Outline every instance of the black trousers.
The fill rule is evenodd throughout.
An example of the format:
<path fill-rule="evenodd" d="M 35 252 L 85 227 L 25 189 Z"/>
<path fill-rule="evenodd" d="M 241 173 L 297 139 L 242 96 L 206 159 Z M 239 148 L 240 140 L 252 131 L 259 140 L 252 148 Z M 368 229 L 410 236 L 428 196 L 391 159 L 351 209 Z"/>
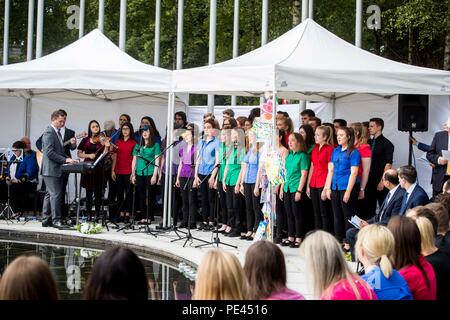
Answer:
<path fill-rule="evenodd" d="M 279 197 L 279 193 L 276 196 L 276 236 L 279 240 L 283 238 L 283 234 L 287 229 L 287 218 L 284 203 Z"/>
<path fill-rule="evenodd" d="M 20 183 L 14 183 L 10 185 L 10 203 L 12 208 L 15 213 L 22 212 L 26 211 L 27 202 L 26 200 L 28 199 L 26 195 L 35 192 L 37 188 L 37 184 L 30 182 L 22 182 Z"/>
<path fill-rule="evenodd" d="M 197 189 L 192 189 L 194 178 L 184 178 L 180 177 L 180 190 L 182 201 L 182 213 L 183 211 L 182 223 L 188 224 L 186 223 L 192 224 L 196 222 L 197 206 Z"/>
<path fill-rule="evenodd" d="M 244 183 L 244 189 L 246 209 L 247 227 L 247 232 L 256 232 L 257 228 L 258 228 L 259 224 L 263 219 L 262 209 L 260 201 L 260 196 L 256 197 L 254 193 L 255 184 Z"/>
<path fill-rule="evenodd" d="M 346 235 L 346 239 L 350 247 L 352 258 L 353 261 L 355 261 L 355 256 L 354 247 L 356 243 L 357 237 L 357 235 L 359 231 L 359 229 L 355 228 L 351 228 L 347 230 Z"/>
<path fill-rule="evenodd" d="M 301 201 L 295 201 L 295 193 L 285 192 L 283 199 L 285 207 L 287 218 L 288 236 L 290 237 L 303 238 L 305 234 L 304 216 L 303 216 L 301 208 Z"/>
<path fill-rule="evenodd" d="M 357 200 L 359 192 L 359 184 L 355 184 L 351 192 L 350 197 L 347 203 L 343 203 L 343 198 L 346 190 L 332 190 L 332 204 L 334 219 L 334 227 L 335 235 L 338 241 L 342 242 L 345 238 L 346 234 L 346 230 L 350 229 L 352 226 L 348 221 L 353 215 L 357 214 Z"/>
<path fill-rule="evenodd" d="M 321 198 L 321 194 L 324 188 L 310 188 L 310 193 L 314 214 L 314 223 L 315 229 L 321 229 L 331 233 L 335 233 L 334 232 L 333 212 L 331 207 L 331 203 L 329 200 L 323 201 Z"/>
<path fill-rule="evenodd" d="M 201 196 L 201 200 L 202 214 L 203 222 L 208 222 L 206 221 L 213 222 L 214 220 L 214 213 L 215 205 L 214 207 L 215 189 L 210 189 L 208 183 L 210 176 L 200 175 L 199 173 L 198 177 L 202 182 L 199 187 L 199 191 Z"/>
<path fill-rule="evenodd" d="M 218 191 L 219 203 L 220 207 L 219 209 L 220 211 L 221 223 L 227 225 L 228 221 L 227 203 L 226 198 L 226 194 L 223 190 L 223 183 L 219 181 L 218 180 L 217 186 L 218 184 Z"/>
<path fill-rule="evenodd" d="M 93 187 L 95 188 L 89 188 L 85 189 L 86 193 L 86 209 L 88 214 L 92 216 L 92 207 L 94 203 L 95 209 L 95 216 L 99 216 L 101 209 L 102 198 L 103 192 L 101 185 L 97 186 Z"/>
<path fill-rule="evenodd" d="M 126 175 L 117 174 L 116 177 L 115 186 L 117 187 L 116 191 L 117 201 L 117 213 L 123 212 L 130 213 L 132 205 L 132 190 L 130 179 L 131 174 L 124 174 Z"/>
<path fill-rule="evenodd" d="M 153 205 L 155 201 L 154 193 L 152 192 L 151 183 L 151 176 L 142 176 L 136 175 L 136 185 L 139 202 L 139 205 L 141 210 L 141 214 L 143 218 L 147 218 L 147 209 L 148 211 L 148 217 L 150 220 L 154 220 L 154 214 Z M 147 196 L 148 193 L 148 198 Z"/>
<path fill-rule="evenodd" d="M 111 176 L 111 170 L 107 170 L 106 172 L 105 170 L 105 176 L 109 178 L 107 179 L 108 189 L 108 205 L 110 217 L 112 217 L 117 214 L 115 213 L 124 210 L 123 208 L 118 207 L 122 204 L 121 203 L 117 197 L 118 188 L 117 183 L 117 174 L 116 177 L 116 181 L 113 180 Z M 129 192 L 130 196 L 129 199 L 131 204 L 131 198 L 132 192 Z M 116 201 L 117 198 L 117 203 Z"/>
<path fill-rule="evenodd" d="M 227 224 L 233 229 L 237 229 L 240 233 L 241 229 L 241 224 L 239 202 L 239 194 L 235 194 L 235 186 L 229 186 L 227 185 L 226 193 L 226 197 L 228 216 L 228 222 Z"/>

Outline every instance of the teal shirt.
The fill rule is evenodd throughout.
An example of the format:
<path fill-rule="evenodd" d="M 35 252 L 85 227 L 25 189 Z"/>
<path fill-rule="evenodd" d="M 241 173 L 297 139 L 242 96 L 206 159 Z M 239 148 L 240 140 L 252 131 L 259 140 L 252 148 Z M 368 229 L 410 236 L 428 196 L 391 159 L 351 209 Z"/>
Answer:
<path fill-rule="evenodd" d="M 228 186 L 235 186 L 239 176 L 241 168 L 241 164 L 244 160 L 245 154 L 245 149 L 238 150 L 240 149 L 238 148 L 232 148 L 230 152 L 229 156 L 227 156 L 227 164 L 228 168 L 225 183 Z"/>
<path fill-rule="evenodd" d="M 135 174 L 139 176 L 152 176 L 154 172 L 155 168 L 154 163 L 155 156 L 160 155 L 160 146 L 157 142 L 151 147 L 145 146 L 140 146 L 136 144 L 133 150 L 133 156 L 139 155 L 152 162 L 148 166 L 146 161 L 139 157 L 137 157 L 136 168 Z"/>
<path fill-rule="evenodd" d="M 289 154 L 286 156 L 285 163 L 286 174 L 284 186 L 284 192 L 295 193 L 298 189 L 300 181 L 302 175 L 301 170 L 309 170 L 310 166 L 310 159 L 308 155 L 304 152 L 297 152 L 289 151 Z"/>

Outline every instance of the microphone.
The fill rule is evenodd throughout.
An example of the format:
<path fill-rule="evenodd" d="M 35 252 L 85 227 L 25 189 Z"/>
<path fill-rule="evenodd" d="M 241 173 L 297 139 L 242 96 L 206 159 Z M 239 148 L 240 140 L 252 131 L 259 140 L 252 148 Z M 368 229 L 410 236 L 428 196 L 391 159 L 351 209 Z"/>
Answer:
<path fill-rule="evenodd" d="M 149 125 L 145 125 L 141 127 L 143 128 L 139 129 L 142 131 L 146 131 L 150 130 L 150 126 Z"/>

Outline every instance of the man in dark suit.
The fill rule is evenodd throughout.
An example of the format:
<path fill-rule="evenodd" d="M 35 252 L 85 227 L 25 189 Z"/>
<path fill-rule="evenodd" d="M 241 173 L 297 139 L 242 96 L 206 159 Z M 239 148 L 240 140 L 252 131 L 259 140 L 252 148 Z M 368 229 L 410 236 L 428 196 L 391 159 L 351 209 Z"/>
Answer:
<path fill-rule="evenodd" d="M 72 159 L 66 155 L 63 146 L 63 137 L 61 133 L 61 129 L 65 123 L 65 115 L 60 109 L 51 114 L 51 125 L 49 125 L 42 136 L 42 145 L 43 155 L 41 172 L 46 186 L 46 191 L 42 213 L 42 226 L 46 227 L 50 226 L 61 227 L 62 198 L 64 193 L 63 186 L 63 178 L 61 168 L 62 164 L 67 163 L 76 163 L 77 161 Z"/>
<path fill-rule="evenodd" d="M 399 179 L 401 187 L 405 190 L 405 194 L 403 196 L 401 208 L 399 214 L 404 215 L 408 209 L 413 208 L 417 206 L 422 206 L 427 204 L 430 202 L 427 194 L 422 187 L 417 184 L 417 173 L 416 169 L 412 166 L 402 166 L 399 170 Z"/>
<path fill-rule="evenodd" d="M 450 178 L 450 167 L 448 164 L 448 160 L 442 157 L 442 150 L 450 150 L 450 119 L 448 119 L 443 131 L 438 132 L 434 135 L 430 149 L 426 155 L 427 159 L 434 165 L 432 172 L 432 178 L 431 182 L 433 187 L 433 197 L 442 192 L 444 182 Z"/>
<path fill-rule="evenodd" d="M 380 209 L 376 215 L 370 219 L 366 221 L 363 220 L 360 225 L 360 229 L 370 224 L 378 224 L 387 225 L 388 222 L 391 216 L 398 215 L 400 211 L 403 197 L 405 190 L 400 187 L 399 183 L 399 179 L 397 171 L 393 169 L 388 169 L 383 175 L 382 179 L 385 189 L 386 187 L 389 191 L 380 208 Z M 353 259 L 354 253 L 354 246 L 356 242 L 356 238 L 359 231 L 359 228 L 350 228 L 346 233 L 346 238 L 350 246 Z"/>

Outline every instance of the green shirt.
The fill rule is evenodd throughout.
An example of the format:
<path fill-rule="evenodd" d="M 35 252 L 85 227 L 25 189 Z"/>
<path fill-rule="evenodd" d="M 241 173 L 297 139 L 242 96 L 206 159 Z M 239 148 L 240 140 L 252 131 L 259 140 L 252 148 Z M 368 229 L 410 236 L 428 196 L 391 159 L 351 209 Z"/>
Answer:
<path fill-rule="evenodd" d="M 228 168 L 225 183 L 228 186 L 235 186 L 239 176 L 241 168 L 241 164 L 244 160 L 245 154 L 245 150 L 243 147 L 240 151 L 239 148 L 232 148 L 230 152 L 229 156 L 227 156 L 227 164 Z"/>
<path fill-rule="evenodd" d="M 286 174 L 284 186 L 284 192 L 295 193 L 298 189 L 300 181 L 302 175 L 301 170 L 309 170 L 310 164 L 310 159 L 308 155 L 304 152 L 297 152 L 289 151 L 289 154 L 286 156 L 285 163 Z"/>
<path fill-rule="evenodd" d="M 148 162 L 147 162 L 140 157 L 137 157 L 136 170 L 135 174 L 139 176 L 152 176 L 154 172 L 155 168 L 154 164 L 155 160 L 155 156 L 159 155 L 160 151 L 160 146 L 157 142 L 152 147 L 146 146 L 140 146 L 136 144 L 133 150 L 133 156 L 139 155 L 152 163 L 147 166 Z"/>
<path fill-rule="evenodd" d="M 226 166 L 226 144 L 224 143 L 220 143 L 219 151 L 218 155 L 219 159 L 220 167 L 218 175 L 218 181 L 222 182 Z"/>

